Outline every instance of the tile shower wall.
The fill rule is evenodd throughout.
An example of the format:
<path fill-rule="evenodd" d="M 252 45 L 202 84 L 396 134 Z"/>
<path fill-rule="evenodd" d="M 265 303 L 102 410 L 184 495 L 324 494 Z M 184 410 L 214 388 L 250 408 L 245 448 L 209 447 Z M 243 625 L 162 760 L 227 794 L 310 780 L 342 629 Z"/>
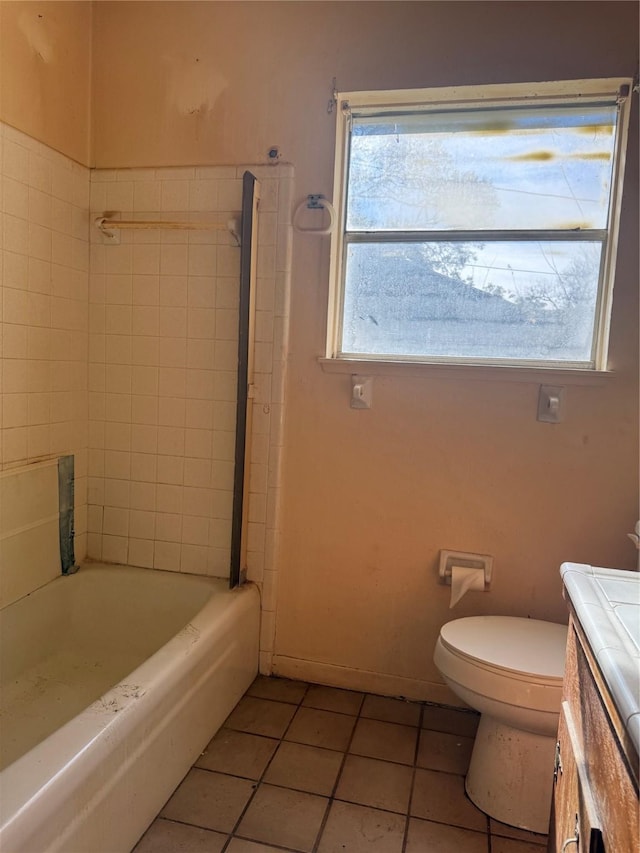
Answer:
<path fill-rule="evenodd" d="M 103 236 L 92 226 L 90 284 L 88 549 L 91 558 L 175 571 L 227 576 L 229 571 L 234 457 L 240 250 L 228 231 L 121 230 L 119 245 L 107 245 Z M 276 587 L 275 556 L 278 543 L 278 491 L 283 421 L 283 386 L 287 341 L 291 230 L 290 211 L 293 180 L 291 166 L 249 167 L 260 181 L 256 334 L 256 367 L 249 500 L 248 575 L 263 587 L 262 667 L 266 669 L 272 648 Z M 240 213 L 244 166 L 121 170 L 94 170 L 91 175 L 91 219 L 108 211 L 129 219 L 227 219 Z"/>
<path fill-rule="evenodd" d="M 1 318 L 0 468 L 4 470 L 65 454 L 74 454 L 76 477 L 76 557 L 83 560 L 86 550 L 88 279 L 89 257 L 88 230 L 89 170 L 41 143 L 0 122 L 0 153 L 2 197 L 0 304 Z"/>

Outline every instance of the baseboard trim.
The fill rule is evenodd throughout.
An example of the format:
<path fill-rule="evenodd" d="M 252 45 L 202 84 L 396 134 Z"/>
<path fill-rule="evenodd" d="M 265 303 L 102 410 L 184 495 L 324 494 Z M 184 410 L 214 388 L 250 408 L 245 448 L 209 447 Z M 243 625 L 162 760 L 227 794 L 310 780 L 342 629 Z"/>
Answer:
<path fill-rule="evenodd" d="M 274 654 L 272 661 L 272 675 L 336 687 L 356 690 L 383 695 L 458 707 L 466 707 L 445 684 L 434 683 L 395 675 L 345 667 L 326 663 L 295 658 L 283 655 Z"/>

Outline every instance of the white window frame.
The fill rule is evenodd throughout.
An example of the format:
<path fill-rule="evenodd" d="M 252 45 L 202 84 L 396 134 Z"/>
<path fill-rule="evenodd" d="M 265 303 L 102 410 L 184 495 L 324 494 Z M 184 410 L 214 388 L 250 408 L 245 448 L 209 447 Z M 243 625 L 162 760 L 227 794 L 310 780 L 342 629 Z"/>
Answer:
<path fill-rule="evenodd" d="M 344 263 L 347 187 L 349 162 L 350 123 L 352 115 L 381 114 L 414 107 L 421 111 L 442 110 L 444 106 L 453 108 L 546 105 L 581 102 L 598 103 L 609 101 L 619 109 L 612 165 L 612 180 L 607 225 L 604 230 L 602 262 L 594 331 L 595 342 L 593 362 L 578 366 L 581 371 L 606 371 L 608 351 L 626 148 L 633 81 L 629 78 L 596 79 L 519 84 L 507 84 L 419 89 L 336 93 L 337 111 L 333 203 L 336 213 L 336 221 L 331 240 L 330 281 L 328 308 L 326 359 L 336 362 L 353 362 L 467 365 L 570 369 L 577 365 L 564 361 L 552 362 L 531 360 L 447 358 L 400 355 L 392 357 L 369 354 L 342 354 L 340 350 L 344 293 Z"/>

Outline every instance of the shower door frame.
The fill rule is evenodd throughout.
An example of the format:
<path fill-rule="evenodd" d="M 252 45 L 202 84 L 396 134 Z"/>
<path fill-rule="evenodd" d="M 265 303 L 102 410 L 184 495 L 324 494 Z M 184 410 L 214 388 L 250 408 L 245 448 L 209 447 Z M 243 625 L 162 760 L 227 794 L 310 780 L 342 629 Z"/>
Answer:
<path fill-rule="evenodd" d="M 260 182 L 251 172 L 245 171 L 243 177 L 241 237 L 240 283 L 238 330 L 238 361 L 235 454 L 229 585 L 233 588 L 245 582 L 247 575 L 247 545 L 249 490 L 254 384 L 256 283 L 258 208 L 260 193 Z"/>

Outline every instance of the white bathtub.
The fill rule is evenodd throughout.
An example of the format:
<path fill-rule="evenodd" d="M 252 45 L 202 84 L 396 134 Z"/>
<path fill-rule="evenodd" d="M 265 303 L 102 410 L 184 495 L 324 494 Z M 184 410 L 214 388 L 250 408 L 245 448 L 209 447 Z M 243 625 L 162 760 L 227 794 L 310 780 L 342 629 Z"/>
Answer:
<path fill-rule="evenodd" d="M 0 611 L 0 695 L 2 702 L 0 796 L 0 850 L 4 853 L 94 853 L 128 853 L 251 682 L 258 668 L 259 596 L 252 584 L 230 592 L 221 580 L 140 569 L 93 564 L 68 577 L 60 577 Z"/>

